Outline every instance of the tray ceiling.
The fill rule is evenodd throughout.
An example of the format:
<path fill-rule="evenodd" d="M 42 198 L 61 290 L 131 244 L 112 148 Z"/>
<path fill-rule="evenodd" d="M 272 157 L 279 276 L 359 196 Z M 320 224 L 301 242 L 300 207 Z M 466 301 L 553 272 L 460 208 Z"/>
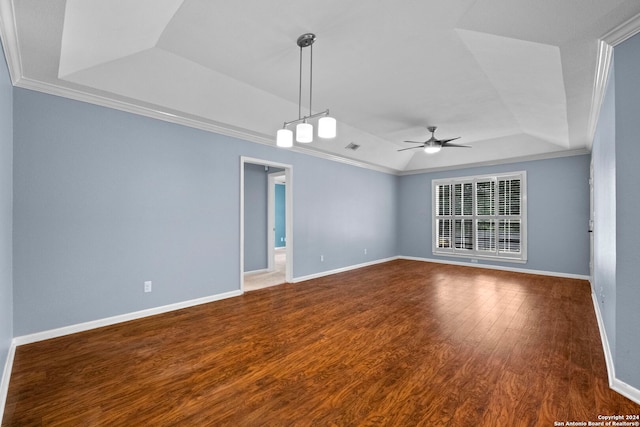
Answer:
<path fill-rule="evenodd" d="M 295 42 L 300 33 L 314 32 L 314 112 L 329 108 L 338 122 L 338 136 L 332 140 L 318 140 L 295 150 L 344 159 L 349 162 L 397 173 L 589 152 L 595 97 L 599 39 L 610 30 L 640 14 L 638 1 L 607 0 L 514 0 L 342 1 L 243 0 L 231 2 L 197 0 L 16 0 L 0 2 L 5 43 L 15 85 L 127 110 L 275 146 L 275 133 L 285 121 L 297 118 L 299 50 Z M 402 140 L 427 140 L 427 125 L 438 125 L 437 138 L 456 138 L 473 149 L 450 148 L 430 156 L 420 150 L 396 151 L 411 146 Z M 344 148 L 351 143 L 361 146 L 355 151 Z"/>

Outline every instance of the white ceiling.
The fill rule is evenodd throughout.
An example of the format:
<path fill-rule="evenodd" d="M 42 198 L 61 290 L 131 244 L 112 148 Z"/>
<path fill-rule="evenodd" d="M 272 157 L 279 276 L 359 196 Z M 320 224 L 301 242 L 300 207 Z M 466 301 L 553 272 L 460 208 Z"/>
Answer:
<path fill-rule="evenodd" d="M 351 0 L 295 1 L 233 0 L 0 0 L 4 43 L 15 84 L 190 125 L 275 146 L 275 133 L 284 122 L 298 118 L 299 50 L 295 39 L 305 32 L 315 32 L 313 82 L 313 112 L 329 109 L 338 122 L 338 136 L 332 140 L 319 140 L 298 150 L 343 158 L 352 163 L 398 173 L 588 152 L 590 148 L 596 84 L 599 37 L 640 13 L 638 0 Z M 427 125 L 438 125 L 437 138 L 461 137 L 458 143 L 472 145 L 472 149 L 449 148 L 431 156 L 417 150 L 396 151 L 411 146 L 402 140 L 427 140 Z M 361 146 L 357 151 L 344 149 L 351 142 Z"/>

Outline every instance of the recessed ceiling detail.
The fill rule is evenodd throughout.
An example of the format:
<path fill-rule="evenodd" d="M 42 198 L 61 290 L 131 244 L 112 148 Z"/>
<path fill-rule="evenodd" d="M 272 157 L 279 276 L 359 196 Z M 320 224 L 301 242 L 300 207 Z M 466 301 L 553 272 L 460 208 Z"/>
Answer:
<path fill-rule="evenodd" d="M 16 85 L 150 116 L 274 146 L 275 134 L 285 117 L 295 117 L 298 111 L 298 86 L 299 53 L 290 45 L 300 34 L 312 31 L 319 41 L 314 49 L 313 106 L 331 106 L 331 114 L 338 121 L 337 137 L 295 150 L 394 173 L 405 173 L 588 151 L 591 143 L 588 124 L 594 108 L 598 38 L 640 13 L 640 2 L 632 0 L 479 0 L 402 2 L 381 0 L 373 8 L 367 0 L 313 2 L 244 0 L 223 3 L 200 0 L 15 0 L 0 2 L 0 23 L 13 81 Z M 445 150 L 430 156 L 419 150 L 397 151 L 407 146 L 401 141 L 423 139 L 428 125 L 437 125 L 440 140 L 461 136 L 460 144 L 473 146 L 473 150 Z M 358 151 L 343 149 L 352 141 L 358 141 Z"/>
<path fill-rule="evenodd" d="M 567 112 L 567 106 L 560 52 L 558 47 L 472 31 L 458 29 L 457 32 L 483 71 L 518 124 L 523 133 L 533 135 L 564 148 L 569 148 Z"/>
<path fill-rule="evenodd" d="M 107 2 L 100 0 L 67 0 L 66 4 L 60 56 L 59 77 L 63 77 L 69 74 L 146 50 L 155 46 L 167 25 L 184 0 L 111 0 Z"/>

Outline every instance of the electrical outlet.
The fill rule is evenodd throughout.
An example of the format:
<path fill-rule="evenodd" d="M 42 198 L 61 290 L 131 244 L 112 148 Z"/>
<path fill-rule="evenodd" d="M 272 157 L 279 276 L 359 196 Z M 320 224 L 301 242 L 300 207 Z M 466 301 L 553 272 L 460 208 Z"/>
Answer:
<path fill-rule="evenodd" d="M 144 284 L 144 291 L 145 293 L 152 292 L 152 281 L 145 281 Z"/>
<path fill-rule="evenodd" d="M 365 256 L 367 254 L 367 250 L 365 247 L 364 252 Z"/>
<path fill-rule="evenodd" d="M 324 255 L 320 255 L 320 261 L 323 262 L 324 262 Z"/>

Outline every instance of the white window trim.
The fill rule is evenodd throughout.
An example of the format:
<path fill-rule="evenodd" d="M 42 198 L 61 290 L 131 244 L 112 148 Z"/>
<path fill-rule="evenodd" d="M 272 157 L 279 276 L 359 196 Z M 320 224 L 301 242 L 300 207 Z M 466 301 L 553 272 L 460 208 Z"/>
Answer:
<path fill-rule="evenodd" d="M 439 179 L 432 180 L 432 203 L 431 207 L 432 223 L 432 251 L 433 255 L 461 258 L 465 258 L 473 260 L 482 260 L 503 261 L 517 263 L 527 263 L 527 230 L 528 226 L 527 217 L 527 180 L 526 171 L 516 171 L 512 172 Z M 517 218 L 521 220 L 521 249 L 520 254 L 512 255 L 502 254 L 488 255 L 483 251 L 478 251 L 476 239 L 477 233 L 474 233 L 474 250 L 458 249 L 454 247 L 450 249 L 445 249 L 437 247 L 436 243 L 437 235 L 437 194 L 436 189 L 438 185 L 445 184 L 454 184 L 467 182 L 473 182 L 474 199 L 473 208 L 473 215 L 467 218 L 471 219 L 475 222 L 479 218 L 476 214 L 477 207 L 475 201 L 476 182 L 492 179 L 498 180 L 512 177 L 519 177 L 521 181 L 521 215 Z M 450 209 L 455 209 L 453 202 Z M 498 197 L 496 190 L 496 200 Z"/>

